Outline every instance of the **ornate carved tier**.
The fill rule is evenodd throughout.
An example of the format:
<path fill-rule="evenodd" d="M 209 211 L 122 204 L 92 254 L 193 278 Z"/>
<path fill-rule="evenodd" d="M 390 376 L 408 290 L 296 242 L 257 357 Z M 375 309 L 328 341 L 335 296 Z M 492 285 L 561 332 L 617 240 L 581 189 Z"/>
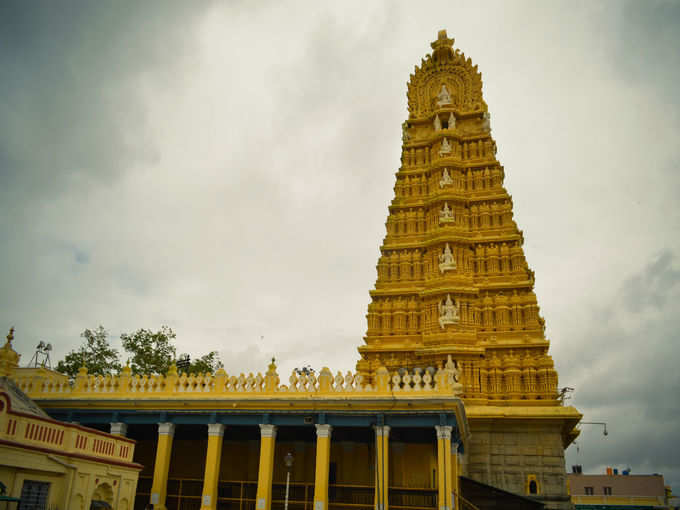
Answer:
<path fill-rule="evenodd" d="M 557 376 L 547 355 L 548 344 L 533 288 L 533 272 L 528 268 L 522 248 L 523 237 L 513 218 L 513 201 L 503 185 L 505 172 L 496 158 L 496 144 L 491 136 L 490 117 L 482 95 L 482 76 L 442 30 L 432 46 L 432 51 L 410 77 L 407 92 L 409 116 L 402 126 L 402 164 L 396 176 L 395 193 L 386 223 L 387 232 L 377 266 L 378 276 L 368 309 L 368 328 L 357 369 L 366 381 L 372 381 L 378 367 L 418 369 L 441 366 L 450 355 L 460 368 L 465 398 L 555 400 Z"/>

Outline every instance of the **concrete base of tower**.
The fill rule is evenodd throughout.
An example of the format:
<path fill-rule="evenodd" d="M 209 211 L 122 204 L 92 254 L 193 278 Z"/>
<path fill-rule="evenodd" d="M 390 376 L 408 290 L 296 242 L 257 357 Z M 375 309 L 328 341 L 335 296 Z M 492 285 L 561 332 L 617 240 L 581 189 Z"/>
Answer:
<path fill-rule="evenodd" d="M 573 508 L 567 489 L 566 483 L 564 431 L 564 422 L 557 420 L 518 419 L 512 420 L 483 418 L 479 419 L 470 418 L 471 435 L 467 452 L 463 459 L 462 473 L 475 480 L 507 491 L 544 502 L 546 509 L 565 510 Z"/>

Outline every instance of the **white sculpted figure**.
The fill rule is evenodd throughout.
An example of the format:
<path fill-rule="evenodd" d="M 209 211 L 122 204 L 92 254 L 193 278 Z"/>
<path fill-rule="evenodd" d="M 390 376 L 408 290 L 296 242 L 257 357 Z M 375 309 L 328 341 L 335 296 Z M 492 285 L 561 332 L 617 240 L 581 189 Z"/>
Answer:
<path fill-rule="evenodd" d="M 411 139 L 410 138 L 408 131 L 408 122 L 404 121 L 402 125 L 402 140 L 403 142 L 407 142 Z"/>
<path fill-rule="evenodd" d="M 490 113 L 486 111 L 483 115 L 482 128 L 483 130 L 491 132 L 490 125 Z"/>
<path fill-rule="evenodd" d="M 434 130 L 437 131 L 441 130 L 442 126 L 441 127 L 441 122 L 439 118 L 439 117 L 438 113 L 435 117 L 433 125 L 434 125 Z"/>
<path fill-rule="evenodd" d="M 448 270 L 456 269 L 456 263 L 449 245 L 447 242 L 443 253 L 439 255 L 439 267 L 441 274 Z"/>
<path fill-rule="evenodd" d="M 442 173 L 442 177 L 439 182 L 440 188 L 453 184 L 453 181 L 448 172 L 448 168 L 444 168 L 443 172 Z"/>
<path fill-rule="evenodd" d="M 437 106 L 440 107 L 446 105 L 450 105 L 451 103 L 451 98 L 445 84 L 442 84 L 441 90 L 440 91 L 438 95 Z"/>
<path fill-rule="evenodd" d="M 452 382 L 459 382 L 460 376 L 460 372 L 458 366 L 458 362 L 453 362 L 451 355 L 448 355 L 447 360 L 444 366 L 447 371 L 448 371 L 452 378 Z"/>
<path fill-rule="evenodd" d="M 454 112 L 451 112 L 449 117 L 448 124 L 448 129 L 455 129 L 456 125 L 456 119 L 453 113 Z"/>
<path fill-rule="evenodd" d="M 440 223 L 446 223 L 455 222 L 452 210 L 449 207 L 447 202 L 446 201 L 442 209 L 439 214 L 439 219 Z"/>
<path fill-rule="evenodd" d="M 459 320 L 458 309 L 448 293 L 445 303 L 439 302 L 439 322 L 441 329 L 445 329 L 445 325 L 450 324 L 456 324 Z"/>
<path fill-rule="evenodd" d="M 441 156 L 446 154 L 450 154 L 452 150 L 451 151 L 451 146 L 448 141 L 447 138 L 444 138 L 441 145 L 439 152 L 440 157 Z"/>

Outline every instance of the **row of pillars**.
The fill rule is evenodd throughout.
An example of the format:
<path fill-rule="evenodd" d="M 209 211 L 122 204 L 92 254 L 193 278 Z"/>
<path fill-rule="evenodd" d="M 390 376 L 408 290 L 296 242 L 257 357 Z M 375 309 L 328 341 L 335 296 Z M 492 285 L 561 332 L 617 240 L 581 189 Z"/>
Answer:
<path fill-rule="evenodd" d="M 457 450 L 459 445 L 451 441 L 452 426 L 436 426 L 437 442 L 438 510 L 456 510 L 456 496 L 459 492 L 459 468 Z M 158 441 L 150 501 L 155 510 L 166 510 L 167 486 L 175 425 L 171 423 L 158 423 Z M 208 424 L 208 440 L 205 470 L 201 504 L 201 510 L 215 510 L 217 506 L 217 495 L 224 430 L 224 424 Z M 271 510 L 275 443 L 277 426 L 269 424 L 260 424 L 261 440 L 256 501 L 256 510 Z M 315 424 L 317 438 L 314 495 L 314 510 L 328 510 L 328 489 L 330 462 L 330 453 L 332 426 L 328 424 Z M 376 439 L 375 510 L 388 510 L 389 440 L 390 426 L 375 426 Z M 126 435 L 127 426 L 123 423 L 111 423 L 111 434 Z"/>

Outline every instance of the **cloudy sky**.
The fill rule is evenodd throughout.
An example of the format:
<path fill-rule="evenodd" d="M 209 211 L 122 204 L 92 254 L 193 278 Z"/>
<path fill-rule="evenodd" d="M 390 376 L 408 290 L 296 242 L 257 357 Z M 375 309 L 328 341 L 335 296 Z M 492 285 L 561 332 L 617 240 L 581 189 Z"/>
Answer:
<path fill-rule="evenodd" d="M 608 437 L 597 426 L 585 426 L 577 447 L 568 448 L 567 465 L 582 463 L 586 472 L 601 472 L 607 464 L 637 473 L 660 472 L 680 491 L 680 350 L 676 345 L 680 328 L 680 153 L 680 2 L 360 2 L 270 2 L 179 3 L 163 2 L 1 2 L 0 20 L 0 328 L 17 327 L 16 347 L 27 363 L 39 339 L 53 342 L 55 360 L 79 345 L 82 330 L 104 324 L 117 346 L 119 333 L 169 324 L 178 334 L 178 350 L 196 355 L 219 349 L 228 371 L 262 370 L 274 354 L 283 373 L 303 363 L 346 370 L 353 367 L 366 326 L 365 315 L 400 153 L 400 124 L 406 117 L 406 81 L 442 27 L 481 69 L 498 152 L 515 205 L 515 218 L 526 235 L 526 256 L 537 277 L 536 289 L 563 386 L 575 387 L 572 401 L 589 421 L 607 421 Z"/>

